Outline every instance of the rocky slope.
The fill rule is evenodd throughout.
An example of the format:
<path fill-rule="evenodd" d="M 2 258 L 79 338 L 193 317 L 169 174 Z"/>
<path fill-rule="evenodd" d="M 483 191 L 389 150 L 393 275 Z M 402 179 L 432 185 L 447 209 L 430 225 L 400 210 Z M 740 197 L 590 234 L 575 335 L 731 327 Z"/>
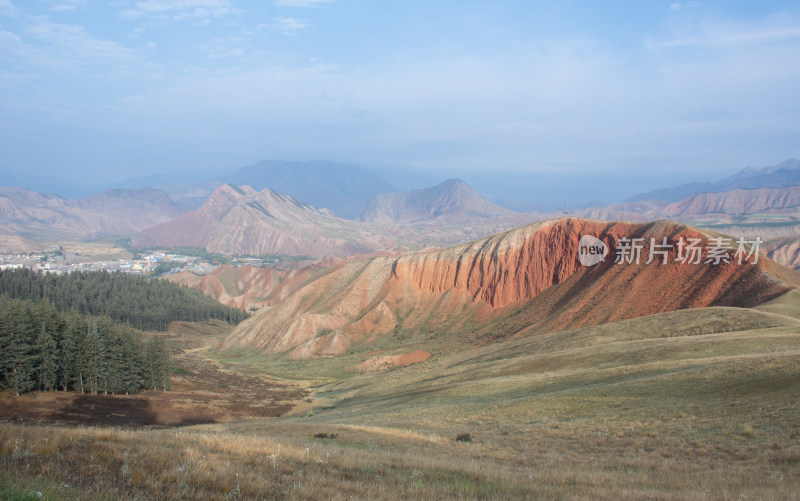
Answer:
<path fill-rule="evenodd" d="M 763 246 L 763 252 L 774 261 L 782 265 L 796 270 L 800 270 L 800 236 L 795 235 L 793 236 L 767 241 Z"/>
<path fill-rule="evenodd" d="M 300 269 L 284 270 L 248 266 L 236 267 L 224 265 L 207 275 L 199 276 L 189 272 L 182 272 L 178 274 L 165 277 L 166 279 L 199 291 L 225 305 L 247 311 L 275 305 L 291 292 L 318 272 L 322 268 L 315 266 L 304 267 Z"/>
<path fill-rule="evenodd" d="M 40 243 L 21 237 L 6 229 L 0 226 L 0 253 L 7 253 L 29 252 L 47 247 Z"/>
<path fill-rule="evenodd" d="M 381 193 L 371 199 L 362 217 L 363 221 L 381 224 L 402 223 L 459 223 L 482 218 L 499 217 L 508 217 L 517 213 L 488 202 L 461 180 L 451 179 L 431 188 L 414 190 L 408 193 Z"/>
<path fill-rule="evenodd" d="M 800 185 L 782 188 L 765 188 L 750 190 L 738 189 L 721 193 L 700 193 L 669 205 L 659 211 L 664 217 L 681 218 L 687 218 L 702 215 L 717 214 L 734 215 L 749 214 L 800 208 Z"/>
<path fill-rule="evenodd" d="M 519 335 L 523 330 L 543 332 L 610 322 L 661 312 L 714 305 L 753 306 L 782 294 L 792 288 L 793 274 L 761 256 L 759 263 L 676 263 L 678 240 L 698 237 L 707 244 L 712 235 L 679 223 L 663 222 L 640 224 L 565 218 L 531 225 L 445 250 L 410 254 L 398 258 L 382 257 L 343 263 L 305 284 L 265 314 L 259 314 L 239 325 L 223 343 L 221 349 L 283 353 L 299 358 L 341 355 L 355 346 L 365 346 L 387 336 L 456 336 L 454 343 L 485 342 L 493 338 Z M 588 268 L 579 262 L 579 243 L 583 235 L 592 235 L 610 248 L 605 261 Z M 630 238 L 642 238 L 646 244 L 640 263 L 613 263 L 618 249 Z M 646 265 L 651 238 L 672 245 L 666 264 L 659 258 Z"/>
<path fill-rule="evenodd" d="M 698 217 L 731 216 L 774 213 L 796 211 L 800 206 L 800 185 L 778 188 L 738 189 L 724 192 L 700 193 L 669 204 L 655 200 L 631 202 L 578 210 L 574 213 L 582 217 L 641 221 L 665 218 L 684 220 Z"/>
<path fill-rule="evenodd" d="M 145 228 L 176 218 L 184 212 L 163 191 L 148 188 L 137 190 L 109 190 L 80 200 L 67 200 L 55 195 L 46 195 L 22 188 L 0 188 L 0 225 L 17 235 L 31 238 L 73 240 L 85 240 L 114 235 L 126 235 L 138 233 Z"/>
<path fill-rule="evenodd" d="M 372 232 L 358 223 L 341 219 L 328 210 L 316 208 L 270 189 L 265 189 L 259 192 L 249 186 L 238 186 L 226 184 L 221 186 L 197 209 L 175 220 L 147 229 L 134 241 L 134 245 L 141 247 L 161 246 L 165 247 L 186 246 L 203 248 L 209 251 L 235 255 L 285 254 L 319 256 L 348 256 L 373 252 L 391 244 L 390 240 Z"/>

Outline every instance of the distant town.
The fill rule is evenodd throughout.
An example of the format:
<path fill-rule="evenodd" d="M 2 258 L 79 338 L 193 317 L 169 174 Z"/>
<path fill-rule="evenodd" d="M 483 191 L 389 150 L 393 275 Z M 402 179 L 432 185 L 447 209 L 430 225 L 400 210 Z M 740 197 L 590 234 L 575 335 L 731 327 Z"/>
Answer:
<path fill-rule="evenodd" d="M 60 245 L 55 245 L 43 251 L 8 253 L 0 254 L 0 270 L 20 268 L 25 268 L 58 274 L 63 274 L 78 271 L 99 271 L 118 272 L 150 276 L 159 276 L 186 271 L 199 275 L 207 275 L 219 266 L 199 257 L 173 253 L 166 250 L 149 251 L 145 254 L 137 255 L 135 259 L 123 259 L 99 260 L 81 255 L 75 252 L 65 252 Z M 236 266 L 253 266 L 260 267 L 281 261 L 274 258 L 263 258 L 235 257 L 229 259 L 229 264 Z"/>

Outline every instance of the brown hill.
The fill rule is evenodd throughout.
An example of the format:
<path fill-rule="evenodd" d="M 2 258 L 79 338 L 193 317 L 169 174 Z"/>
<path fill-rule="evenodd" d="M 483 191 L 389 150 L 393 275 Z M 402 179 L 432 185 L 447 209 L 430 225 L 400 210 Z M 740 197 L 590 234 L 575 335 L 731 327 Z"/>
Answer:
<path fill-rule="evenodd" d="M 782 265 L 795 270 L 800 270 L 800 236 L 792 236 L 768 241 L 764 244 L 763 249 L 766 255 L 774 261 Z"/>
<path fill-rule="evenodd" d="M 22 188 L 0 188 L 0 225 L 19 236 L 52 240 L 88 240 L 106 236 L 135 234 L 147 227 L 173 219 L 184 212 L 162 191 L 148 188 L 137 190 L 109 190 L 80 200 L 67 200 L 55 195 L 46 195 Z"/>
<path fill-rule="evenodd" d="M 244 310 L 259 309 L 265 306 L 274 306 L 291 292 L 318 272 L 321 268 L 317 266 L 310 266 L 299 269 L 285 270 L 279 270 L 272 268 L 262 268 L 250 266 L 235 267 L 228 265 L 223 265 L 211 273 L 205 276 L 199 276 L 189 272 L 184 272 L 166 277 L 167 280 L 195 289 L 225 305 Z"/>
<path fill-rule="evenodd" d="M 7 253 L 28 252 L 46 247 L 40 243 L 21 237 L 6 229 L 0 226 L 0 253 Z"/>
<path fill-rule="evenodd" d="M 364 346 L 390 336 L 394 341 L 428 335 L 450 340 L 449 344 L 478 343 L 528 332 L 544 332 L 593 325 L 674 310 L 715 305 L 749 307 L 779 296 L 794 287 L 775 275 L 794 282 L 794 275 L 762 256 L 757 264 L 748 261 L 717 264 L 677 262 L 679 239 L 700 238 L 705 243 L 716 236 L 680 223 L 663 221 L 641 224 L 565 218 L 535 224 L 445 250 L 346 262 L 302 286 L 265 314 L 259 314 L 240 324 L 222 344 L 222 349 L 259 350 L 266 353 L 288 353 L 290 357 L 301 358 L 340 355 L 355 346 Z M 593 235 L 611 249 L 605 261 L 588 268 L 580 264 L 577 246 L 583 235 Z M 630 238 L 642 238 L 646 243 L 640 263 L 613 263 L 617 252 Z M 672 246 L 665 265 L 660 258 L 646 265 L 651 238 L 660 244 L 665 237 Z"/>
<path fill-rule="evenodd" d="M 737 216 L 746 214 L 775 213 L 794 211 L 800 208 L 800 185 L 778 188 L 740 189 L 715 193 L 699 193 L 670 204 L 656 200 L 629 202 L 579 210 L 574 213 L 582 217 L 605 219 L 636 220 L 642 221 L 664 218 L 687 220 L 702 216 Z"/>
<path fill-rule="evenodd" d="M 482 218 L 497 217 L 509 217 L 517 213 L 496 205 L 486 200 L 461 180 L 450 179 L 434 187 L 415 190 L 408 193 L 381 193 L 371 199 L 362 217 L 363 221 L 381 224 L 434 222 L 441 223 L 459 223 Z"/>
<path fill-rule="evenodd" d="M 765 188 L 750 190 L 740 189 L 719 193 L 700 193 L 666 206 L 659 212 L 666 217 L 685 218 L 703 214 L 720 214 L 733 215 L 748 214 L 789 209 L 795 209 L 800 207 L 800 186 L 792 186 L 783 188 Z"/>
<path fill-rule="evenodd" d="M 316 208 L 287 196 L 269 189 L 258 192 L 251 187 L 226 184 L 220 187 L 197 209 L 175 220 L 147 229 L 135 240 L 134 245 L 145 247 L 163 246 L 168 247 L 182 246 L 199 247 L 212 252 L 239 255 L 258 255 L 275 253 L 297 255 L 326 256 L 347 256 L 370 253 L 388 246 L 391 241 L 369 231 L 358 223 L 341 219 L 328 210 Z"/>

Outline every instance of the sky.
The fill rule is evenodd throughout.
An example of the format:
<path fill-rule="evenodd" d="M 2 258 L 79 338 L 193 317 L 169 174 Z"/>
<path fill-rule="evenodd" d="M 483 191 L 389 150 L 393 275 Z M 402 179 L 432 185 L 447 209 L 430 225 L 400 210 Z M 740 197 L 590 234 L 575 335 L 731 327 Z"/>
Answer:
<path fill-rule="evenodd" d="M 57 182 L 95 185 L 158 173 L 184 173 L 189 177 L 228 171 L 266 159 L 297 160 L 324 159 L 364 166 L 398 180 L 458 177 L 502 184 L 496 179 L 560 179 L 558 186 L 604 186 L 594 199 L 612 199 L 679 182 L 719 179 L 747 166 L 766 167 L 800 154 L 800 1 L 606 1 L 221 0 L 0 0 L 0 185 Z"/>

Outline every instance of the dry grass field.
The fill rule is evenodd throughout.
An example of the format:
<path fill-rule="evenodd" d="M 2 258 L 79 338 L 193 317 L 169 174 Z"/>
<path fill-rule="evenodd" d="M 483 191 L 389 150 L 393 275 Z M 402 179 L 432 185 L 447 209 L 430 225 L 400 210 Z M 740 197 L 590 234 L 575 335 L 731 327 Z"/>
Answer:
<path fill-rule="evenodd" d="M 361 374 L 347 370 L 361 354 L 302 362 L 232 355 L 218 359 L 212 349 L 226 332 L 219 324 L 177 324 L 172 331 L 177 363 L 174 392 L 126 397 L 148 401 L 156 417 L 153 423 L 68 422 L 43 413 L 33 422 L 8 419 L 0 426 L 0 499 L 372 499 L 800 499 L 800 325 L 796 297 L 789 295 L 757 309 L 713 308 L 680 311 L 579 330 L 522 337 L 462 351 L 448 352 L 453 339 L 429 340 L 422 348 L 434 354 L 429 360 L 407 367 Z M 52 394 L 18 398 L 3 394 L 2 407 L 53 400 Z M 401 342 L 384 353 L 411 351 Z"/>

